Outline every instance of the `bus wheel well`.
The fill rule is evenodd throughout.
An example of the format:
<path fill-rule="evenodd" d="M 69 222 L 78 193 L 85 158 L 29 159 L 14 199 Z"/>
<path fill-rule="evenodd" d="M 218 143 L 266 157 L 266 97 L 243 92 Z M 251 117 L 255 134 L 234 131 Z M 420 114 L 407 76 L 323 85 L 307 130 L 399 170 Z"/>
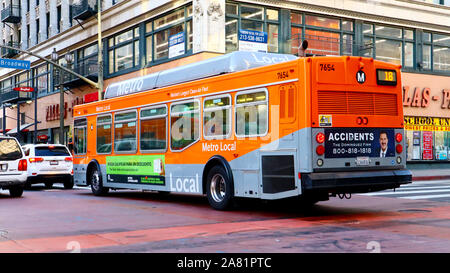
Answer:
<path fill-rule="evenodd" d="M 226 159 L 221 156 L 212 156 L 214 157 L 210 158 L 206 165 L 205 165 L 202 176 L 202 193 L 205 194 L 206 192 L 207 179 L 209 171 L 215 166 L 222 166 L 228 174 L 230 181 L 234 184 L 233 180 L 233 176 L 231 170 L 231 169 Z"/>
<path fill-rule="evenodd" d="M 91 161 L 88 165 L 86 173 L 86 179 L 87 185 L 89 185 L 91 184 L 90 179 L 91 174 L 95 167 L 96 169 L 97 167 L 97 170 L 101 171 L 99 167 L 99 166 L 98 162 L 94 160 L 95 161 Z"/>

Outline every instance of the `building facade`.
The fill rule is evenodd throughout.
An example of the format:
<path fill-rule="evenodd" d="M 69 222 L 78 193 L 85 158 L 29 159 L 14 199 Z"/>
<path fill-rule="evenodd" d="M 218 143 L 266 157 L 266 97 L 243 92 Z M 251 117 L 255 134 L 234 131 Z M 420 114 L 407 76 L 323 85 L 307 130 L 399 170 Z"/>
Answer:
<path fill-rule="evenodd" d="M 450 0 L 310 0 L 300 1 L 248 0 L 244 1 L 218 0 L 121 0 L 104 0 L 102 4 L 102 44 L 104 87 L 118 81 L 190 63 L 234 51 L 240 48 L 239 30 L 250 30 L 267 33 L 267 52 L 298 54 L 299 46 L 304 39 L 310 43 L 306 55 L 349 55 L 370 57 L 402 65 L 404 95 L 405 127 L 407 131 L 408 157 L 409 162 L 438 162 L 450 160 Z M 2 0 L 2 22 L 0 32 L 3 44 L 17 47 L 48 58 L 55 48 L 60 57 L 59 63 L 94 81 L 98 81 L 97 0 Z M 21 131 L 22 142 L 33 142 L 33 132 L 37 129 L 38 135 L 47 136 L 50 142 L 59 143 L 59 83 L 62 79 L 64 91 L 64 105 L 65 143 L 71 139 L 72 111 L 74 105 L 93 101 L 98 98 L 96 89 L 80 79 L 66 74 L 60 75 L 58 69 L 38 58 L 26 54 L 3 48 L 1 58 L 12 58 L 31 61 L 31 70 L 17 70 L 0 68 L 0 93 L 5 116 L 0 111 L 1 131 L 13 130 L 20 124 L 27 128 Z M 20 86 L 34 87 L 38 98 L 36 115 L 32 93 L 18 92 L 11 89 Z M 68 54 L 72 55 L 73 63 L 67 63 L 64 57 Z M 39 123 L 35 126 L 35 114 Z"/>

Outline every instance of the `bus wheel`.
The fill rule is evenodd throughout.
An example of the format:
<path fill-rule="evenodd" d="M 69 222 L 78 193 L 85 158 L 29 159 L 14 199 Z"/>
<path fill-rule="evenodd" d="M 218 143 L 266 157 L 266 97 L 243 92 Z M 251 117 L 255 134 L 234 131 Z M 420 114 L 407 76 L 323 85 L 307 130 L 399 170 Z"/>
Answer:
<path fill-rule="evenodd" d="M 207 188 L 206 192 L 209 203 L 214 209 L 221 210 L 225 210 L 229 209 L 232 204 L 233 196 L 233 186 L 224 168 L 220 166 L 214 166 L 209 172 L 207 178 Z"/>
<path fill-rule="evenodd" d="M 23 186 L 14 186 L 10 188 L 9 187 L 10 196 L 13 197 L 21 197 L 23 193 L 24 189 Z"/>
<path fill-rule="evenodd" d="M 102 178 L 97 168 L 94 168 L 92 172 L 91 171 L 90 179 L 91 189 L 94 195 L 99 196 L 101 196 L 106 194 L 109 192 L 109 188 L 103 187 Z"/>

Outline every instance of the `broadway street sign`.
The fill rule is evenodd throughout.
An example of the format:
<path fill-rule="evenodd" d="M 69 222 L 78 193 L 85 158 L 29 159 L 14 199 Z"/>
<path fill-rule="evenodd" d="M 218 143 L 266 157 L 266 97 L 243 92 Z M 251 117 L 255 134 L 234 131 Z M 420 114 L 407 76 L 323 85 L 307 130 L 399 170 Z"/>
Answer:
<path fill-rule="evenodd" d="M 6 68 L 17 69 L 30 69 L 30 65 L 31 67 L 30 61 L 21 60 L 9 59 L 4 59 L 0 58 L 0 67 Z"/>

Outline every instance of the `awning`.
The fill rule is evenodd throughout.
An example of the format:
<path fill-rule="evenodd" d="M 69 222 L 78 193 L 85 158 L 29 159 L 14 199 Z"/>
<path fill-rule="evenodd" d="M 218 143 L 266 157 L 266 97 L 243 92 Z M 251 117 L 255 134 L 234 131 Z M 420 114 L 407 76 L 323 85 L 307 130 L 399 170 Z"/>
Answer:
<path fill-rule="evenodd" d="M 36 123 L 29 123 L 27 124 L 21 125 L 20 127 L 20 131 L 21 131 L 35 124 Z M 12 129 L 5 134 L 7 135 L 12 135 L 17 134 L 17 127 L 13 129 Z"/>

